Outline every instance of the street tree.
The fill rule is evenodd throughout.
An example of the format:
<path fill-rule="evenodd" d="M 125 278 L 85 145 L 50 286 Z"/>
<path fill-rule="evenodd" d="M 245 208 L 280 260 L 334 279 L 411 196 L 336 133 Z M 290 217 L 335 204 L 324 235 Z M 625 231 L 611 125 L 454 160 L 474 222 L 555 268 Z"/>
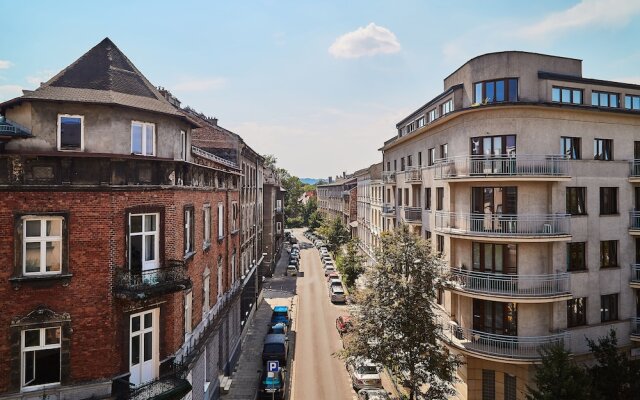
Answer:
<path fill-rule="evenodd" d="M 358 277 L 364 272 L 364 265 L 363 267 L 364 258 L 359 251 L 358 244 L 358 239 L 354 238 L 346 243 L 345 250 L 343 254 L 337 259 L 337 266 L 338 270 L 343 276 L 345 283 L 348 288 L 353 288 Z"/>
<path fill-rule="evenodd" d="M 343 244 L 346 244 L 350 238 L 350 233 L 341 218 L 337 217 L 324 219 L 324 220 L 321 226 L 318 230 L 319 233 L 326 238 L 326 245 L 329 250 L 335 252 L 339 250 Z"/>
<path fill-rule="evenodd" d="M 435 313 L 435 294 L 440 282 L 440 273 L 446 265 L 440 255 L 432 252 L 428 243 L 411 233 L 406 225 L 401 225 L 392 233 L 383 233 L 380 248 L 376 253 L 377 264 L 365 271 L 364 287 L 356 292 L 353 316 L 354 328 L 350 338 L 345 341 L 345 350 L 339 354 L 343 357 L 367 358 L 406 377 L 406 385 L 409 389 L 409 399 L 446 399 L 454 394 L 455 371 L 462 362 L 450 353 L 442 343 L 442 330 Z"/>
<path fill-rule="evenodd" d="M 541 364 L 536 365 L 533 380 L 534 386 L 527 385 L 527 391 L 526 396 L 527 400 L 561 400 L 590 399 L 589 390 L 589 380 L 585 371 L 571 359 L 571 354 L 561 345 L 556 345 L 548 348 L 544 348 L 541 352 L 542 360 Z"/>
<path fill-rule="evenodd" d="M 316 211 L 312 212 L 309 218 L 308 222 L 308 226 L 311 231 L 316 231 L 321 226 L 323 222 L 323 218 L 321 213 L 320 212 L 316 210 Z"/>

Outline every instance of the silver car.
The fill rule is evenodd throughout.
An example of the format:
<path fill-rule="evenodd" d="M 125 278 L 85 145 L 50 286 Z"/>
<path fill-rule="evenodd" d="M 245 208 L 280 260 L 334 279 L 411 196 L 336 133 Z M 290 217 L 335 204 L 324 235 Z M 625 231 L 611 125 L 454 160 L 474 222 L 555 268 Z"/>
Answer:
<path fill-rule="evenodd" d="M 346 296 L 343 288 L 342 285 L 332 285 L 330 289 L 330 299 L 332 303 L 342 303 L 346 302 Z"/>

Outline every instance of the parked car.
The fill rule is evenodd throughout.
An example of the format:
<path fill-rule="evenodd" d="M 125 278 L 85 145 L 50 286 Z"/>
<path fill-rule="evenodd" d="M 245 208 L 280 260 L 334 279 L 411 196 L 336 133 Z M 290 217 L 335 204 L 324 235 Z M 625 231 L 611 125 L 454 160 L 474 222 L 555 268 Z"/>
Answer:
<path fill-rule="evenodd" d="M 325 245 L 323 241 L 322 240 L 318 240 L 313 244 L 317 247 L 316 248 L 324 247 Z"/>
<path fill-rule="evenodd" d="M 298 243 L 298 239 L 292 234 L 289 238 L 289 242 L 295 245 Z"/>
<path fill-rule="evenodd" d="M 288 328 L 287 330 L 287 325 L 283 323 L 276 323 L 269 328 L 268 334 L 284 334 L 286 335 Z"/>
<path fill-rule="evenodd" d="M 342 286 L 342 282 L 338 275 L 335 277 L 329 278 L 327 286 L 330 288 L 335 284 L 340 284 L 338 285 Z"/>
<path fill-rule="evenodd" d="M 353 387 L 357 390 L 365 388 L 382 388 L 381 378 L 376 365 L 372 361 L 364 359 L 352 359 L 347 364 L 347 369 L 351 378 Z"/>
<path fill-rule="evenodd" d="M 281 365 L 286 365 L 287 360 L 288 348 L 287 350 L 288 344 L 285 334 L 266 334 L 263 345 L 262 360 L 264 364 L 268 361 L 279 361 Z"/>
<path fill-rule="evenodd" d="M 286 275 L 293 276 L 297 276 L 298 272 L 297 265 L 295 264 L 289 264 L 286 270 Z"/>
<path fill-rule="evenodd" d="M 382 389 L 372 389 L 367 388 L 361 389 L 358 393 L 358 400 L 391 400 L 387 392 Z"/>
<path fill-rule="evenodd" d="M 339 285 L 332 285 L 330 288 L 330 301 L 333 303 L 342 303 L 346 302 L 346 297 L 344 289 L 341 284 Z"/>
<path fill-rule="evenodd" d="M 260 380 L 260 386 L 259 391 L 261 399 L 284 399 L 285 387 L 286 381 L 283 376 L 282 369 L 280 369 L 276 372 L 268 372 L 266 366 L 263 370 Z"/>
<path fill-rule="evenodd" d="M 278 323 L 283 323 L 289 326 L 290 322 L 289 310 L 287 306 L 275 306 L 272 313 L 271 322 L 272 325 Z"/>
<path fill-rule="evenodd" d="M 332 267 L 335 269 L 335 266 L 332 261 L 326 261 L 325 260 L 324 265 L 325 270 L 326 268 L 331 266 Z"/>
<path fill-rule="evenodd" d="M 299 251 L 300 249 L 299 243 L 298 245 L 297 242 L 293 244 L 292 245 L 292 252 L 294 249 Z"/>
<path fill-rule="evenodd" d="M 327 275 L 326 274 L 326 279 L 328 283 L 332 278 L 339 278 L 339 274 L 337 272 L 333 272 Z"/>
<path fill-rule="evenodd" d="M 336 320 L 336 328 L 341 337 L 345 334 L 349 332 L 349 331 L 352 327 L 351 316 L 347 315 L 340 315 Z"/>
<path fill-rule="evenodd" d="M 300 263 L 299 258 L 295 257 L 290 257 L 289 261 L 289 265 L 296 265 L 294 266 L 299 267 Z"/>
<path fill-rule="evenodd" d="M 324 272 L 325 276 L 326 276 L 333 272 L 336 272 L 336 270 L 334 266 L 332 265 L 328 265 L 330 266 L 325 267 Z"/>

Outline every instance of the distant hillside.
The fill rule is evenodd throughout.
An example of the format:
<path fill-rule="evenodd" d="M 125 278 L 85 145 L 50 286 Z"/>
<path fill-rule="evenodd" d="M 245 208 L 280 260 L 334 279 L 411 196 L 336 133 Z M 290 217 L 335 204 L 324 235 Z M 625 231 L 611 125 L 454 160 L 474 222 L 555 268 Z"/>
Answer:
<path fill-rule="evenodd" d="M 316 184 L 319 180 L 320 179 L 308 178 L 303 178 L 299 179 L 305 184 L 309 184 L 311 185 Z"/>

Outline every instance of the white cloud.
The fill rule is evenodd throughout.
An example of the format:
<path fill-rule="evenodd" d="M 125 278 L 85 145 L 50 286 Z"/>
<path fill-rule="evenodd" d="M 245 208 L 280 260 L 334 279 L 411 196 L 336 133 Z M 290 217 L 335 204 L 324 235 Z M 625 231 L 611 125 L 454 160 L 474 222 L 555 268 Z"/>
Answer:
<path fill-rule="evenodd" d="M 174 90 L 177 92 L 201 92 L 205 91 L 214 90 L 221 88 L 227 83 L 227 79 L 220 77 L 211 77 L 207 78 L 186 78 L 181 80 L 170 88 L 170 90 Z"/>
<path fill-rule="evenodd" d="M 22 95 L 22 91 L 23 89 L 21 86 L 17 85 L 0 85 L 0 102 L 2 102 Z"/>
<path fill-rule="evenodd" d="M 11 67 L 12 65 L 13 64 L 9 61 L 5 60 L 0 60 L 0 69 L 7 69 Z"/>
<path fill-rule="evenodd" d="M 35 86 L 39 86 L 40 84 L 45 82 L 55 75 L 55 72 L 50 70 L 41 70 L 43 71 L 38 71 L 36 74 L 32 75 L 26 77 L 26 81 L 30 84 Z"/>
<path fill-rule="evenodd" d="M 634 15 L 640 13 L 640 2 L 637 0 L 584 0 L 570 8 L 565 10 L 549 14 L 540 21 L 520 29 L 519 34 L 523 37 L 530 39 L 538 39 L 547 37 L 547 36 L 571 29 L 592 26 L 611 28 L 619 27 L 627 24 Z"/>
<path fill-rule="evenodd" d="M 328 50 L 330 54 L 337 58 L 357 58 L 365 56 L 371 56 L 379 54 L 390 54 L 399 52 L 401 47 L 394 33 L 388 29 L 377 25 L 375 23 L 371 23 L 365 27 L 361 27 L 354 31 L 345 34 L 337 38 Z"/>

